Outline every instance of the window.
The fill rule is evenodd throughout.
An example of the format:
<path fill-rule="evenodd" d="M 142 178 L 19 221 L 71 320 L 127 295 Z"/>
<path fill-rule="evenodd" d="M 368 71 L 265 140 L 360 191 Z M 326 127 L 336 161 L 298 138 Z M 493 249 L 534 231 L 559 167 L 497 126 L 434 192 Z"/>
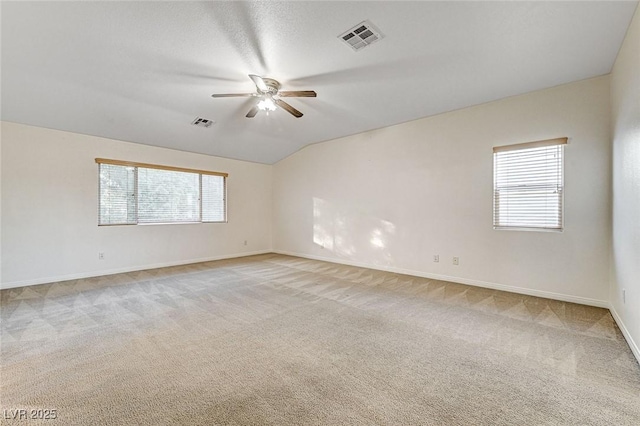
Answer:
<path fill-rule="evenodd" d="M 494 185 L 493 218 L 494 229 L 515 229 L 550 230 L 561 231 L 563 227 L 563 150 L 568 138 L 554 139 L 500 147 L 494 147 Z"/>
<path fill-rule="evenodd" d="M 102 159 L 95 159 L 99 166 L 99 225 L 110 225 L 160 223 L 226 222 L 226 173 L 214 172 Z"/>

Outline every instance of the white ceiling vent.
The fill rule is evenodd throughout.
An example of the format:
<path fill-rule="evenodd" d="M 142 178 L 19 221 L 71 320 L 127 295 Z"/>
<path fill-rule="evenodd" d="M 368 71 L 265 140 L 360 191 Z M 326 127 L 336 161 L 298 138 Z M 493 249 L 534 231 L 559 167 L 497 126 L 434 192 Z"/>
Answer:
<path fill-rule="evenodd" d="M 207 128 L 211 126 L 211 125 L 215 123 L 211 120 L 199 117 L 197 117 L 191 124 L 196 126 L 203 127 Z"/>
<path fill-rule="evenodd" d="M 368 20 L 362 22 L 339 36 L 338 37 L 356 51 L 360 50 L 377 41 L 383 38 L 385 36 Z"/>

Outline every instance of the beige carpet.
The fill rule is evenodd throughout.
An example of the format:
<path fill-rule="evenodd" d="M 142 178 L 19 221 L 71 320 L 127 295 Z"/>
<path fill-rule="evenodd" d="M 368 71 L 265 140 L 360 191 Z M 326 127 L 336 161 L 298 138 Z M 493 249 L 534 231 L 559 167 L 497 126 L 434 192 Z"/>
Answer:
<path fill-rule="evenodd" d="M 607 310 L 485 289 L 279 255 L 264 255 L 1 291 L 1 417 L 16 409 L 56 409 L 58 418 L 41 424 L 272 424 L 401 424 L 508 425 L 561 424 L 640 425 L 640 369 Z M 3 419 L 4 424 L 27 424 Z"/>

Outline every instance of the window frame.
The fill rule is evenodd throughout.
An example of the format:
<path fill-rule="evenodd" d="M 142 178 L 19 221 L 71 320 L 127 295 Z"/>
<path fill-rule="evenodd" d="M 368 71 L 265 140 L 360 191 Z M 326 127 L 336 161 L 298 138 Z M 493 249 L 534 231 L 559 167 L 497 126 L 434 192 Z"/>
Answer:
<path fill-rule="evenodd" d="M 106 226 L 157 225 L 203 224 L 213 224 L 228 223 L 228 193 L 227 183 L 228 173 L 206 170 L 185 168 L 155 164 L 100 158 L 94 158 L 98 166 L 98 211 L 97 219 L 99 227 Z M 159 170 L 198 174 L 198 189 L 199 217 L 199 221 L 179 221 L 157 222 L 139 222 L 138 168 L 154 169 Z M 135 222 L 111 223 L 100 223 L 101 216 L 100 212 L 101 202 L 101 193 L 102 189 L 101 185 L 100 172 L 102 164 L 134 168 L 134 184 L 133 195 L 135 198 Z M 203 200 L 202 187 L 203 175 L 219 176 L 223 178 L 223 209 L 224 219 L 220 221 L 202 221 L 203 215 L 202 206 Z"/>
<path fill-rule="evenodd" d="M 516 144 L 493 147 L 493 177 L 492 200 L 492 215 L 493 229 L 501 231 L 521 231 L 544 232 L 555 232 L 560 233 L 564 232 L 565 226 L 565 216 L 564 212 L 565 208 L 565 155 L 564 148 L 568 143 L 568 137 L 556 138 Z M 515 225 L 500 225 L 497 219 L 499 215 L 497 208 L 497 173 L 496 154 L 502 152 L 523 150 L 544 147 L 560 147 L 561 151 L 560 166 L 560 180 L 559 213 L 559 226 L 555 227 L 530 225 L 531 226 Z"/>

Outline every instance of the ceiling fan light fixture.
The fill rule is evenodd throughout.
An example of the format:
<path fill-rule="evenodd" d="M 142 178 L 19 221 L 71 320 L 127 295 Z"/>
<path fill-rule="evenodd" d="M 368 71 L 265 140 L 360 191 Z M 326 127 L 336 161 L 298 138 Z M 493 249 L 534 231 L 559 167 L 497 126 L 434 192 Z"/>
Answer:
<path fill-rule="evenodd" d="M 276 106 L 274 102 L 271 98 L 266 98 L 257 103 L 258 110 L 259 109 L 263 111 L 274 111 L 276 110 Z"/>
<path fill-rule="evenodd" d="M 259 99 L 244 117 L 249 118 L 254 118 L 259 111 L 266 111 L 267 116 L 270 111 L 275 111 L 278 107 L 291 114 L 296 118 L 301 118 L 304 114 L 280 98 L 301 97 L 317 97 L 316 92 L 312 90 L 284 91 L 280 91 L 281 84 L 278 81 L 273 79 L 250 74 L 249 76 L 254 82 L 256 86 L 256 93 L 242 93 L 214 94 L 211 96 L 215 98 L 236 97 L 254 97 Z"/>

